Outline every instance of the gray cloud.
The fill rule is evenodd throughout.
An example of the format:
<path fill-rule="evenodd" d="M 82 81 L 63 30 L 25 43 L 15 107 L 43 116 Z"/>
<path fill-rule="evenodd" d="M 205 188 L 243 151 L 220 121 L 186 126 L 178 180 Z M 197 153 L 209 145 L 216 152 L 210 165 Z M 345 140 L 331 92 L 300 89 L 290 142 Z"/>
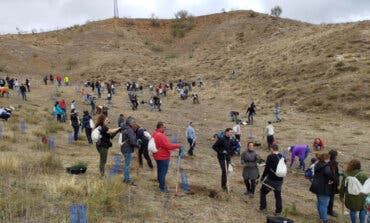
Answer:
<path fill-rule="evenodd" d="M 188 10 L 194 15 L 202 15 L 220 12 L 223 7 L 225 10 L 238 9 L 251 9 L 260 12 L 269 13 L 271 8 L 277 5 L 281 6 L 283 10 L 282 17 L 318 24 L 321 23 L 328 23 L 347 22 L 370 19 L 370 0 L 312 0 L 308 1 L 292 0 L 119 0 L 119 5 L 120 17 L 142 18 L 149 17 L 152 12 L 161 18 L 172 18 L 175 12 L 182 9 Z M 40 29 L 48 30 L 70 26 L 77 24 L 82 24 L 89 20 L 97 20 L 112 17 L 113 13 L 113 0 L 7 0 L 0 0 L 0 33 L 16 33 L 16 26 L 23 30 Z"/>

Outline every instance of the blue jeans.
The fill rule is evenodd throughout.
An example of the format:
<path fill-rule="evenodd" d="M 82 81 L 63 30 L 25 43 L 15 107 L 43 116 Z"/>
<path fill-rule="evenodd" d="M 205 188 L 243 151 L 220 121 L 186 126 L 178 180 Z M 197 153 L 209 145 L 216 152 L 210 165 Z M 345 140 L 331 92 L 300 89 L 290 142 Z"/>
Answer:
<path fill-rule="evenodd" d="M 170 161 L 169 159 L 167 160 L 156 160 L 157 166 L 157 179 L 159 183 L 159 186 L 160 190 L 166 190 L 167 188 L 165 184 L 165 180 L 169 165 Z"/>
<path fill-rule="evenodd" d="M 275 116 L 276 122 L 280 122 L 281 121 L 280 114 L 279 113 L 275 113 Z"/>
<path fill-rule="evenodd" d="M 130 171 L 132 158 L 132 153 L 124 153 L 125 160 L 124 167 L 124 182 L 126 182 L 126 183 L 131 181 L 130 175 Z"/>
<path fill-rule="evenodd" d="M 363 210 L 359 211 L 359 215 L 360 223 L 365 223 L 366 211 L 364 208 Z M 350 211 L 350 215 L 351 221 L 352 223 L 356 223 L 357 218 L 356 216 L 357 212 L 355 211 Z"/>
<path fill-rule="evenodd" d="M 79 126 L 73 126 L 74 132 L 74 140 L 77 141 L 78 140 Z"/>
<path fill-rule="evenodd" d="M 305 169 L 305 160 L 307 157 L 310 151 L 309 148 L 307 148 L 305 154 L 304 158 L 303 159 L 299 159 L 300 163 L 300 169 L 301 167 L 304 171 Z"/>
<path fill-rule="evenodd" d="M 317 207 L 319 214 L 321 220 L 327 220 L 329 219 L 327 214 L 327 210 L 330 198 L 330 196 L 326 195 L 317 195 Z"/>

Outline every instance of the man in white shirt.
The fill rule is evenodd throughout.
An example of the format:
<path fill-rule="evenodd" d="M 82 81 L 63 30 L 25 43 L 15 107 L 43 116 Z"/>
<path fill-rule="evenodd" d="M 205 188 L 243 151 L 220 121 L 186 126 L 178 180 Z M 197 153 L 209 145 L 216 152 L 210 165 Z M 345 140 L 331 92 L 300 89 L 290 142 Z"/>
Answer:
<path fill-rule="evenodd" d="M 237 124 L 233 127 L 233 131 L 236 139 L 240 142 L 241 137 L 241 133 L 240 126 L 241 125 Z"/>
<path fill-rule="evenodd" d="M 267 140 L 268 148 L 272 148 L 271 147 L 274 143 L 274 128 L 271 122 L 272 121 L 268 121 L 268 125 L 266 127 L 266 132 Z"/>

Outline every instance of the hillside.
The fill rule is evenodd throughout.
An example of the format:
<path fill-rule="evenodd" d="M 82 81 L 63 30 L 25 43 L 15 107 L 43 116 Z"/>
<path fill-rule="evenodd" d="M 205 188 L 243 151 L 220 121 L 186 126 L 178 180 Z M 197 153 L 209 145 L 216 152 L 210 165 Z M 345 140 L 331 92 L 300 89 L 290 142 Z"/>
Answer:
<path fill-rule="evenodd" d="M 195 27 L 180 38 L 171 36 L 171 25 L 174 20 L 160 20 L 160 27 L 153 27 L 150 20 L 140 19 L 112 19 L 94 22 L 61 30 L 38 34 L 0 36 L 0 76 L 7 74 L 22 81 L 29 77 L 33 86 L 26 102 L 12 92 L 10 98 L 0 97 L 0 106 L 13 105 L 16 109 L 8 122 L 0 122 L 4 131 L 0 143 L 0 222 L 69 222 L 69 208 L 72 203 L 87 203 L 88 222 L 250 222 L 265 222 L 266 214 L 256 212 L 259 197 L 250 198 L 242 195 L 245 190 L 239 156 L 234 157 L 235 171 L 230 180 L 231 193 L 224 193 L 220 187 L 220 169 L 214 151 L 210 149 L 212 135 L 217 131 L 233 125 L 230 121 L 229 111 L 234 110 L 240 111 L 244 120 L 246 107 L 253 99 L 257 105 L 257 114 L 254 126 L 242 126 L 242 150 L 248 140 L 262 141 L 262 146 L 256 149 L 264 159 L 268 154 L 263 133 L 267 120 L 273 120 L 273 104 L 281 102 L 283 122 L 275 123 L 277 142 L 282 149 L 295 144 L 311 144 L 313 138 L 320 137 L 324 139 L 328 149 L 336 149 L 339 153 L 338 160 L 342 169 L 351 158 L 360 159 L 364 170 L 370 170 L 370 159 L 368 134 L 370 114 L 369 98 L 370 94 L 370 21 L 354 23 L 329 25 L 313 25 L 285 19 L 279 19 L 249 11 L 236 11 L 193 18 Z M 176 174 L 176 151 L 172 157 L 167 179 L 171 194 L 163 194 L 158 191 L 156 180 L 156 171 L 150 171 L 144 163 L 144 168 L 139 168 L 135 156 L 131 174 L 137 186 L 133 187 L 122 184 L 122 172 L 112 178 L 100 179 L 98 173 L 98 155 L 95 146 L 89 146 L 83 133 L 78 142 L 68 144 L 68 135 L 72 130 L 68 123 L 58 123 L 49 118 L 56 99 L 76 100 L 79 112 L 90 108 L 78 94 L 78 85 L 87 80 L 107 80 L 114 79 L 121 83 L 136 81 L 145 85 L 175 81 L 182 79 L 191 81 L 200 76 L 204 77 L 205 87 L 193 89 L 200 95 L 200 105 L 192 104 L 190 100 L 180 101 L 175 91 L 170 91 L 163 101 L 162 112 L 149 112 L 147 104 L 139 106 L 137 112 L 130 109 L 124 84 L 118 85 L 109 112 L 112 127 L 116 126 L 116 119 L 120 113 L 138 118 L 138 123 L 152 132 L 158 120 L 165 120 L 171 138 L 178 133 L 181 145 L 188 147 L 184 133 L 189 121 L 193 121 L 197 134 L 196 157 L 185 157 L 181 169 L 187 173 L 191 192 L 175 196 Z M 308 191 L 309 183 L 294 167 L 285 179 L 282 192 L 285 215 L 299 223 L 318 222 L 315 196 Z M 50 73 L 63 75 L 70 74 L 73 86 L 61 86 L 61 92 L 57 93 L 54 86 L 41 84 L 42 76 Z M 68 175 L 63 168 L 79 161 L 85 161 L 88 165 L 87 173 L 79 176 Z M 108 156 L 108 170 L 113 166 L 113 155 L 121 153 L 115 137 Z M 55 137 L 55 149 L 52 153 L 46 144 L 41 143 L 41 137 Z M 273 194 L 268 194 L 268 216 L 273 213 Z M 151 95 L 146 89 L 138 94 L 140 100 L 147 100 Z M 350 222 L 346 212 L 344 218 L 330 219 L 336 223 Z M 21 135 L 20 121 L 25 121 L 26 133 Z M 236 79 L 229 78 L 232 68 L 236 70 Z M 335 210 L 340 211 L 340 203 L 336 197 Z M 97 99 L 97 105 L 106 104 L 104 99 Z M 306 163 L 315 155 L 311 153 Z M 247 138 L 253 132 L 252 139 Z"/>
<path fill-rule="evenodd" d="M 93 79 L 118 79 L 123 82 L 128 80 L 141 82 L 145 84 L 151 83 L 155 80 L 165 81 L 179 78 L 194 79 L 200 75 L 211 81 L 227 78 L 231 70 L 236 69 L 238 84 L 233 84 L 232 89 L 243 95 L 254 92 L 262 99 L 268 101 L 279 101 L 285 105 L 293 105 L 302 111 L 338 110 L 345 114 L 370 119 L 369 96 L 370 58 L 370 44 L 369 21 L 354 23 L 316 26 L 291 20 L 279 19 L 249 11 L 232 12 L 199 17 L 194 18 L 195 27 L 182 38 L 171 37 L 171 20 L 160 20 L 160 27 L 153 27 L 150 20 L 140 19 L 113 19 L 89 23 L 83 26 L 75 26 L 68 29 L 33 35 L 8 35 L 0 37 L 0 68 L 11 73 L 27 74 L 39 76 L 50 73 L 64 74 L 68 73 L 73 78 L 82 80 Z M 68 61 L 72 61 L 72 69 L 68 71 Z"/>

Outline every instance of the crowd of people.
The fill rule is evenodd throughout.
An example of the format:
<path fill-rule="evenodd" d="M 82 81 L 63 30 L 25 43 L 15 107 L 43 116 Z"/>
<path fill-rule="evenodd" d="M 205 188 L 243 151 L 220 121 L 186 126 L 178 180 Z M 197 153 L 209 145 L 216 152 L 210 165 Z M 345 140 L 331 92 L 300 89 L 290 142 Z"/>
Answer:
<path fill-rule="evenodd" d="M 171 189 L 165 184 L 172 151 L 178 149 L 183 152 L 186 147 L 176 143 L 170 143 L 165 134 L 166 123 L 159 121 L 153 133 L 149 134 L 145 127 L 140 126 L 135 117 L 126 117 L 121 113 L 118 118 L 117 127 L 109 128 L 108 106 L 96 106 L 95 98 L 83 88 L 80 93 L 91 106 L 91 111 L 84 110 L 81 118 L 78 114 L 78 107 L 75 100 L 70 101 L 70 108 L 69 123 L 73 130 L 73 139 L 78 141 L 80 132 L 84 131 L 89 144 L 94 144 L 93 133 L 97 128 L 100 136 L 95 145 L 100 158 L 99 165 L 100 176 L 104 177 L 106 173 L 105 167 L 107 162 L 108 151 L 112 145 L 112 139 L 119 134 L 119 146 L 124 158 L 123 181 L 131 186 L 137 186 L 130 176 L 133 154 L 138 149 L 138 165 L 143 168 L 143 156 L 150 170 L 155 168 L 152 158 L 156 161 L 158 187 L 161 192 L 168 193 Z M 235 156 L 240 155 L 240 162 L 243 168 L 242 175 L 246 189 L 244 194 L 251 199 L 255 197 L 257 184 L 261 182 L 258 211 L 266 213 L 267 207 L 266 197 L 270 192 L 274 192 L 275 202 L 274 215 L 280 216 L 283 210 L 282 191 L 285 176 L 277 174 L 281 160 L 287 161 L 287 153 L 280 148 L 275 139 L 275 128 L 269 120 L 264 133 L 269 154 L 264 160 L 256 150 L 256 142 L 249 141 L 245 150 L 241 150 L 241 131 L 240 122 L 238 118 L 239 112 L 233 111 L 229 113 L 236 123 L 232 128 L 228 128 L 213 135 L 214 139 L 213 149 L 221 170 L 221 189 L 229 193 L 230 189 L 228 180 L 229 174 L 235 166 L 232 161 Z M 364 222 L 366 215 L 366 194 L 351 194 L 347 183 L 348 177 L 354 177 L 363 185 L 368 178 L 367 173 L 361 169 L 360 160 L 352 159 L 345 170 L 340 170 L 337 160 L 338 153 L 334 149 L 326 152 L 323 140 L 319 138 L 315 138 L 312 143 L 312 150 L 308 144 L 299 144 L 288 147 L 287 151 L 290 156 L 289 169 L 293 169 L 296 157 L 300 160 L 297 169 L 303 173 L 309 172 L 311 185 L 309 189 L 317 198 L 317 211 L 322 222 L 329 222 L 329 215 L 337 218 L 338 214 L 334 209 L 335 195 L 339 193 L 340 199 L 350 211 L 351 222 L 356 222 L 356 215 L 359 215 L 360 223 Z M 195 82 L 190 83 L 184 82 L 180 79 L 175 86 L 171 83 L 153 87 L 149 86 L 149 91 L 154 92 L 148 102 L 151 110 L 156 108 L 161 112 L 161 98 L 167 96 L 168 91 L 176 88 L 180 99 L 186 100 L 190 91 L 196 86 Z M 99 81 L 89 81 L 85 83 L 85 87 L 90 87 L 101 99 L 103 91 L 107 90 L 107 104 L 112 104 L 112 95 L 116 94 L 115 83 L 113 80 L 106 83 Z M 188 145 L 187 156 L 194 156 L 197 143 L 197 135 L 192 122 L 188 123 L 185 133 Z M 63 98 L 55 102 L 53 109 L 53 118 L 60 122 L 64 122 L 68 119 L 67 110 L 67 103 Z M 128 96 L 133 110 L 137 110 L 139 105 L 136 92 L 144 89 L 134 81 L 133 83 L 127 83 Z M 10 89 L 29 92 L 31 85 L 29 79 L 19 86 L 18 80 L 7 77 L 5 81 Z M 253 101 L 247 109 L 247 124 L 253 125 L 254 117 L 256 113 L 256 106 Z M 274 107 L 275 122 L 281 122 L 280 106 L 277 102 Z M 150 154 L 149 149 L 150 140 L 154 140 L 157 152 Z M 54 79 L 53 75 L 43 77 L 44 84 L 53 83 Z M 65 87 L 70 85 L 70 78 L 66 75 L 63 79 Z M 306 169 L 306 159 L 313 154 L 310 166 Z M 8 110 L 1 108 L 1 115 L 8 119 L 5 112 L 12 113 Z M 57 85 L 61 86 L 62 76 L 56 76 Z M 203 87 L 203 80 L 198 85 Z M 261 167 L 265 168 L 260 173 Z"/>

